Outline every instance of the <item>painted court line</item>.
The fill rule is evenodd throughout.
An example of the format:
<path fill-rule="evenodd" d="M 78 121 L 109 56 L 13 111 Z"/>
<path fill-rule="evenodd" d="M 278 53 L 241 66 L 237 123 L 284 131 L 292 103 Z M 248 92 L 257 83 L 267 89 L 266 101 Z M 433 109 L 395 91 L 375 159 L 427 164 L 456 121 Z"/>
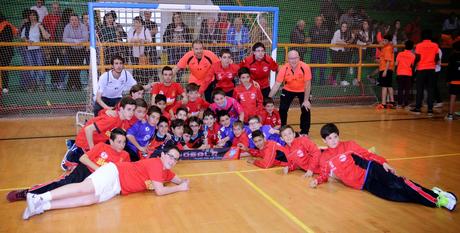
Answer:
<path fill-rule="evenodd" d="M 284 214 L 292 221 L 300 227 L 306 232 L 313 233 L 314 231 L 307 226 L 302 222 L 293 214 L 290 211 L 275 200 L 265 192 L 246 177 L 240 172 L 236 172 L 236 174 L 257 192 L 270 202 L 270 203 L 278 209 Z"/>
<path fill-rule="evenodd" d="M 396 161 L 407 160 L 420 159 L 437 158 L 443 157 L 458 156 L 460 155 L 460 153 L 453 153 L 449 154 L 445 154 L 433 155 L 422 156 L 410 157 L 396 158 L 386 159 L 389 161 Z"/>

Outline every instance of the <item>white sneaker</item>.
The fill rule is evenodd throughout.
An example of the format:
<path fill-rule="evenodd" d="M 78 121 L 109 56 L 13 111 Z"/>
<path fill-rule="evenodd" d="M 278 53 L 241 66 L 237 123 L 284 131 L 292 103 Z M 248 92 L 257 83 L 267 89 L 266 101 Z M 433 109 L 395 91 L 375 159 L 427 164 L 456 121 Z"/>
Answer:
<path fill-rule="evenodd" d="M 348 81 L 344 80 L 340 82 L 340 85 L 343 86 L 349 86 L 350 84 Z"/>
<path fill-rule="evenodd" d="M 435 108 L 442 108 L 443 106 L 443 102 L 439 102 L 437 103 L 436 103 L 432 106 Z"/>
<path fill-rule="evenodd" d="M 10 91 L 6 88 L 2 88 L 4 89 L 2 90 L 4 94 L 6 94 Z"/>
<path fill-rule="evenodd" d="M 437 205 L 440 207 L 444 207 L 449 210 L 452 211 L 455 209 L 457 201 L 457 199 L 455 195 L 453 193 L 444 191 L 441 189 L 437 187 L 433 187 L 432 191 L 438 195 L 438 201 Z"/>
<path fill-rule="evenodd" d="M 40 214 L 44 212 L 43 207 L 44 202 L 42 198 L 37 195 L 38 194 L 27 193 L 27 206 L 23 214 L 23 219 L 26 220 L 35 215 Z"/>

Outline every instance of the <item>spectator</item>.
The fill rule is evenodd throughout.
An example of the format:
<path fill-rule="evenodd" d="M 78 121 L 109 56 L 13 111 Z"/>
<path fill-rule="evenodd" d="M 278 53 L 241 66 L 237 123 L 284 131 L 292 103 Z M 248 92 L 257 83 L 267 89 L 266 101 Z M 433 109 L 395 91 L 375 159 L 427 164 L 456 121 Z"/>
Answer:
<path fill-rule="evenodd" d="M 89 33 L 86 26 L 80 22 L 78 15 L 74 14 L 70 18 L 70 23 L 64 28 L 63 42 L 72 43 L 79 44 L 77 43 L 87 42 L 89 38 Z M 77 66 L 84 64 L 85 54 L 85 50 L 86 50 L 84 46 L 73 46 L 68 49 L 68 53 L 69 57 L 70 65 Z M 81 70 L 69 70 L 69 78 L 67 82 L 67 90 L 77 90 L 77 91 L 82 89 L 80 78 Z"/>
<path fill-rule="evenodd" d="M 32 73 L 29 71 L 21 71 L 20 74 L 21 74 L 20 83 L 22 89 L 27 89 L 28 91 L 32 91 L 32 79 L 30 75 Z M 29 15 L 32 10 L 28 9 L 24 9 L 22 12 L 22 19 L 21 21 L 19 33 L 21 33 L 24 28 L 29 22 Z M 27 48 L 26 46 L 22 46 L 17 48 L 17 50 L 19 53 L 21 57 L 22 65 L 25 66 L 29 66 L 27 56 L 26 54 Z"/>
<path fill-rule="evenodd" d="M 227 43 L 234 45 L 230 48 L 230 49 L 232 53 L 232 57 L 234 58 L 234 62 L 239 63 L 241 62 L 247 52 L 247 48 L 245 46 L 249 41 L 249 31 L 247 27 L 243 25 L 243 21 L 241 17 L 236 17 L 233 22 L 233 25 L 231 25 L 227 33 Z"/>
<path fill-rule="evenodd" d="M 155 21 L 151 20 L 152 13 L 149 11 L 145 11 L 143 12 L 144 18 L 144 27 L 151 31 L 150 32 L 152 38 L 152 42 L 156 42 L 156 35 L 158 32 L 158 26 Z M 159 59 L 157 51 L 156 46 L 146 46 L 145 50 L 147 50 L 145 52 L 148 57 L 149 61 L 150 64 L 154 64 L 155 65 L 159 64 Z M 146 73 L 147 76 L 152 78 L 153 77 L 155 83 L 159 81 L 157 68 L 152 70 L 148 70 Z"/>
<path fill-rule="evenodd" d="M 56 37 L 57 28 L 60 21 L 61 17 L 60 7 L 58 2 L 52 2 L 52 8 L 51 13 L 45 16 L 42 22 L 44 27 L 50 34 L 50 42 L 62 42 L 62 33 L 61 35 L 61 39 L 58 40 Z M 59 65 L 59 55 L 61 51 L 62 47 L 58 47 L 52 46 L 54 47 L 44 47 L 45 55 L 45 64 L 50 66 L 54 66 Z M 59 74 L 60 72 L 56 70 L 50 70 L 52 88 L 55 89 L 59 88 L 63 88 L 62 84 L 60 85 L 59 81 L 60 79 Z"/>
<path fill-rule="evenodd" d="M 96 96 L 96 100 L 94 106 L 94 115 L 97 116 L 100 110 L 105 109 L 113 109 L 116 104 L 121 100 L 123 92 L 130 91 L 131 87 L 137 84 L 136 82 L 130 73 L 124 69 L 124 60 L 120 55 L 116 55 L 111 59 L 112 69 L 104 73 L 99 77 L 98 86 L 98 90 Z"/>
<path fill-rule="evenodd" d="M 252 29 L 250 33 L 250 41 L 253 42 L 260 42 L 264 44 L 265 48 L 269 51 L 271 51 L 271 47 L 272 41 L 271 42 L 272 34 L 272 29 L 267 25 L 267 21 L 264 17 L 260 16 L 259 18 L 258 16 L 258 25 L 255 25 Z"/>
<path fill-rule="evenodd" d="M 389 33 L 392 35 L 392 41 L 393 45 L 404 44 L 404 43 L 407 39 L 405 32 L 401 29 L 401 23 L 399 19 L 396 19 L 394 22 L 393 27 Z M 399 51 L 398 50 L 395 46 L 395 52 Z"/>
<path fill-rule="evenodd" d="M 35 10 L 31 10 L 28 16 L 29 22 L 25 24 L 21 31 L 21 37 L 24 41 L 29 42 L 39 42 L 45 39 L 49 39 L 50 35 L 41 24 L 38 20 L 39 17 L 37 12 Z M 32 46 L 27 46 L 26 54 L 27 60 L 27 64 L 33 66 L 44 66 L 43 52 L 40 46 L 30 45 Z M 44 70 L 30 70 L 30 77 L 36 78 L 36 80 L 30 80 L 32 89 L 35 88 L 35 83 L 40 91 L 45 91 L 46 87 L 46 78 Z"/>
<path fill-rule="evenodd" d="M 356 26 L 363 25 L 361 24 L 365 21 L 369 21 L 369 17 L 366 12 L 364 8 L 365 7 L 359 7 L 357 10 L 355 18 L 356 18 L 358 25 Z"/>
<path fill-rule="evenodd" d="M 346 23 L 349 27 L 349 28 L 353 28 L 355 21 L 356 21 L 355 16 L 355 11 L 353 7 L 350 7 L 347 12 L 341 15 L 339 19 L 339 25 L 342 25 L 342 23 Z"/>
<path fill-rule="evenodd" d="M 320 11 L 319 9 L 320 14 L 324 17 L 326 27 L 330 32 L 335 31 L 338 20 L 341 14 L 341 10 L 335 1 L 331 0 L 322 0 L 320 3 Z"/>
<path fill-rule="evenodd" d="M 452 12 L 447 19 L 445 19 L 442 27 L 442 31 L 445 33 L 451 33 L 456 30 L 459 29 L 460 25 L 458 18 L 454 12 Z"/>
<path fill-rule="evenodd" d="M 420 16 L 416 16 L 415 20 L 406 25 L 406 26 L 404 30 L 407 37 L 407 39 L 408 39 L 414 42 L 414 44 L 420 42 L 421 34 L 421 28 L 420 24 L 421 18 Z"/>
<path fill-rule="evenodd" d="M 44 0 L 37 0 L 36 3 L 36 5 L 31 7 L 30 9 L 36 11 L 39 17 L 39 22 L 41 23 L 46 15 L 48 15 L 48 11 L 46 7 L 45 5 L 44 7 Z"/>
<path fill-rule="evenodd" d="M 192 38 L 191 31 L 188 26 L 183 23 L 181 14 L 178 12 L 173 13 L 172 19 L 172 23 L 167 26 L 163 36 L 163 42 L 170 43 L 188 43 L 192 42 Z M 164 47 L 167 51 L 168 57 L 168 64 L 174 65 L 177 64 L 180 58 L 183 57 L 187 50 L 184 46 L 171 46 L 169 47 Z"/>
<path fill-rule="evenodd" d="M 144 43 L 149 43 L 153 41 L 151 35 L 150 30 L 143 26 L 144 22 L 140 16 L 136 16 L 133 20 L 134 25 L 128 32 L 128 42 L 133 43 L 137 43 L 139 44 L 132 47 L 132 57 L 131 61 L 133 65 L 144 64 L 148 63 L 149 59 L 147 58 Z M 143 85 L 147 84 L 150 80 L 143 70 L 135 69 L 133 72 L 135 80 L 139 83 Z"/>
<path fill-rule="evenodd" d="M 340 45 L 344 45 L 348 44 L 352 40 L 351 35 L 348 30 L 348 26 L 346 23 L 342 23 L 340 29 L 335 32 L 330 44 Z M 343 47 L 331 47 L 331 58 L 333 63 L 348 63 L 350 60 L 350 54 L 349 50 Z M 345 67 L 332 67 L 332 73 L 329 82 L 330 85 L 337 85 L 336 77 L 338 73 L 341 81 L 340 84 L 346 87 L 350 83 L 345 80 L 347 68 Z"/>
<path fill-rule="evenodd" d="M 18 34 L 18 29 L 5 19 L 4 14 L 0 12 L 0 42 L 12 42 L 14 37 Z M 14 53 L 14 47 L 8 46 L 0 46 L 0 54 L 2 55 L 2 59 L 0 59 L 0 66 L 9 66 L 13 57 Z M 9 80 L 7 71 L 0 71 L 0 81 L 3 85 L 2 90 L 4 94 L 8 93 L 9 89 Z"/>
<path fill-rule="evenodd" d="M 117 25 L 115 22 L 115 18 L 113 13 L 109 12 L 104 15 L 103 25 L 101 29 L 100 37 L 100 41 L 103 42 L 120 42 L 122 41 L 123 33 L 124 32 L 119 29 L 117 29 Z M 120 47 L 114 46 L 109 46 L 111 47 L 106 47 L 104 53 L 104 63 L 106 64 L 110 62 L 111 57 L 118 55 L 122 56 L 123 54 L 124 56 L 123 51 Z"/>
<path fill-rule="evenodd" d="M 357 38 L 357 44 L 362 46 L 366 46 L 372 44 L 373 44 L 373 35 L 371 31 L 370 30 L 369 23 L 366 19 L 362 22 L 361 29 L 358 33 Z M 363 60 L 370 60 L 372 56 L 372 49 L 364 47 L 363 48 Z"/>
<path fill-rule="evenodd" d="M 222 40 L 223 36 L 222 31 L 219 27 L 218 29 L 215 18 L 211 17 L 210 18 L 204 19 L 202 22 L 200 30 L 199 39 L 200 40 L 207 44 L 217 44 L 226 42 Z M 219 52 L 222 47 L 216 46 L 214 46 L 209 49 L 216 54 Z"/>
<path fill-rule="evenodd" d="M 280 98 L 280 106 L 279 110 L 281 121 L 281 125 L 286 125 L 287 123 L 288 112 L 290 109 L 290 105 L 296 96 L 301 104 L 300 129 L 301 129 L 300 134 L 308 134 L 310 129 L 311 115 L 310 90 L 311 92 L 311 71 L 309 66 L 300 61 L 299 53 L 292 49 L 288 54 L 288 62 L 279 69 L 280 71 L 277 76 L 275 84 L 270 92 L 269 97 L 272 98 L 276 93 L 283 82 L 284 84 Z"/>
<path fill-rule="evenodd" d="M 303 44 L 307 42 L 309 42 L 305 34 L 305 21 L 301 20 L 299 20 L 296 25 L 296 26 L 292 31 L 290 37 L 290 42 L 294 44 Z M 304 61 L 304 57 L 307 51 L 307 48 L 305 47 L 293 47 L 292 50 L 296 50 L 299 54 L 301 62 L 302 61 Z"/>
<path fill-rule="evenodd" d="M 226 41 L 227 33 L 229 28 L 231 24 L 229 20 L 228 19 L 228 13 L 219 13 L 218 15 L 218 19 L 216 25 L 216 26 L 220 31 L 222 36 L 221 40 L 224 42 Z"/>
<path fill-rule="evenodd" d="M 72 8 L 67 8 L 63 10 L 61 15 L 60 20 L 57 25 L 55 33 L 55 41 L 59 42 L 63 41 L 63 36 L 65 27 L 70 21 L 70 17 L 74 13 Z M 51 81 L 53 88 L 60 89 L 65 89 L 65 77 L 68 73 L 68 71 L 62 70 L 55 73 L 51 75 Z M 64 66 L 69 64 L 68 47 L 59 47 L 57 57 L 58 55 L 58 65 Z"/>
<path fill-rule="evenodd" d="M 309 37 L 312 44 L 325 44 L 329 43 L 330 33 L 328 29 L 324 26 L 324 20 L 322 16 L 316 16 L 315 19 L 315 25 L 310 28 L 309 33 Z M 314 47 L 311 51 L 311 57 L 310 62 L 313 64 L 327 64 L 327 52 L 326 48 L 318 48 Z M 318 83 L 321 85 L 325 85 L 325 68 L 312 68 L 312 77 L 315 78 L 316 76 L 315 74 L 318 69 L 319 71 Z"/>

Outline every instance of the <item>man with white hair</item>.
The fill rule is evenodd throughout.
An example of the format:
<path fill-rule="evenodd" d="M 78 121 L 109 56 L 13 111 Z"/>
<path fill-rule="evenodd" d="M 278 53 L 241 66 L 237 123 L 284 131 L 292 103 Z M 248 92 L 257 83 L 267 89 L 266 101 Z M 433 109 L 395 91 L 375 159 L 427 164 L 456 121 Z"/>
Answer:
<path fill-rule="evenodd" d="M 311 115 L 310 109 L 311 107 L 310 99 L 311 83 L 311 70 L 309 66 L 300 60 L 299 53 L 295 50 L 291 50 L 288 54 L 288 62 L 280 68 L 275 83 L 270 92 L 269 97 L 272 98 L 277 92 L 283 82 L 284 84 L 280 98 L 280 105 L 279 110 L 281 121 L 281 125 L 287 125 L 287 114 L 294 98 L 297 97 L 301 103 L 300 130 L 301 128 L 300 134 L 308 134 L 310 129 Z"/>

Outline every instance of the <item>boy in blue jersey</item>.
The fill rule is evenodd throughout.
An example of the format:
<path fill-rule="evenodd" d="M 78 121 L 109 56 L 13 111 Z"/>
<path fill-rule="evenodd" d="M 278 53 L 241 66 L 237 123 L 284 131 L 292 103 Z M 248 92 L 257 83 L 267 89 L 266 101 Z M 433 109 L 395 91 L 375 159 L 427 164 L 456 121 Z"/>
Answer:
<path fill-rule="evenodd" d="M 219 121 L 221 127 L 218 133 L 218 142 L 216 146 L 216 147 L 220 148 L 231 147 L 234 136 L 233 129 L 233 124 L 235 120 L 231 119 L 229 114 L 228 111 L 222 110 L 218 111 L 217 112 L 217 117 Z"/>
<path fill-rule="evenodd" d="M 128 129 L 127 134 L 128 143 L 126 145 L 125 149 L 130 155 L 131 162 L 140 160 L 139 153 L 147 155 L 148 152 L 147 147 L 155 132 L 156 126 L 158 122 L 161 115 L 161 109 L 156 106 L 151 106 L 147 112 L 147 121 L 142 121 L 140 120 L 135 123 L 132 127 Z"/>
<path fill-rule="evenodd" d="M 256 149 L 256 146 L 252 137 L 252 132 L 259 130 L 263 133 L 265 139 L 268 140 L 274 141 L 280 143 L 283 147 L 286 143 L 281 139 L 279 134 L 279 130 L 275 129 L 268 125 L 262 125 L 261 122 L 260 118 L 257 116 L 251 116 L 248 120 L 248 126 L 244 128 L 249 138 L 249 148 L 254 149 Z"/>

